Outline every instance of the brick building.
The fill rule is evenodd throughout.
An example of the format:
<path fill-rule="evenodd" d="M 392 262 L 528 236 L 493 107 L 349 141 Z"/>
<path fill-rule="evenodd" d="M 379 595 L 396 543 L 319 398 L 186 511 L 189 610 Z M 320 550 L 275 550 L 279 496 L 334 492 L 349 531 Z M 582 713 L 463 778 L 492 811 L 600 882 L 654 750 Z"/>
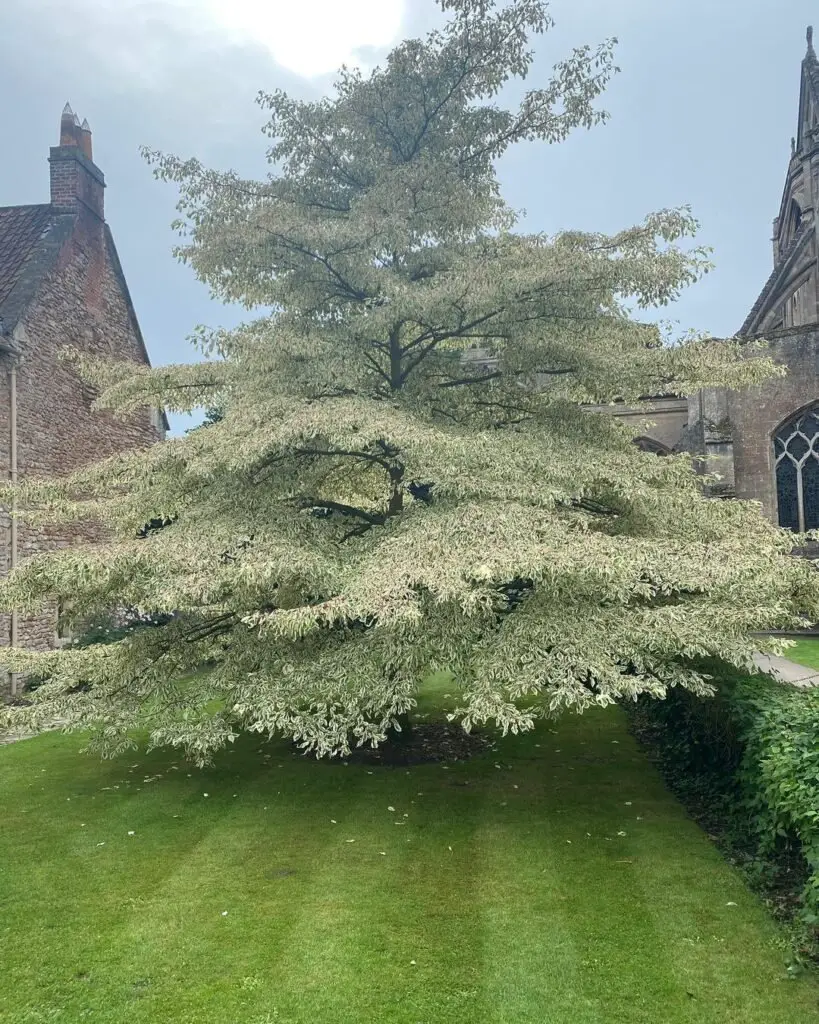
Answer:
<path fill-rule="evenodd" d="M 768 339 L 774 359 L 788 368 L 788 375 L 740 392 L 721 390 L 702 391 L 686 398 L 664 397 L 651 400 L 642 408 L 616 408 L 615 415 L 636 421 L 648 414 L 655 423 L 637 440 L 641 447 L 658 452 L 685 451 L 710 456 L 708 469 L 724 476 L 717 494 L 761 501 L 763 512 L 781 525 L 798 531 L 819 528 L 819 263 L 819 63 L 809 27 L 806 54 L 802 62 L 797 123 L 778 214 L 773 223 L 773 269 L 737 336 Z"/>
<path fill-rule="evenodd" d="M 168 424 L 161 410 L 141 410 L 122 423 L 106 412 L 91 412 L 93 395 L 71 366 L 58 360 L 59 349 L 68 344 L 92 353 L 147 364 L 148 357 L 111 232 L 104 218 L 104 176 L 93 161 L 91 131 L 66 105 L 61 118 L 59 145 L 50 149 L 50 203 L 0 208 L 0 471 L 3 479 L 59 475 L 123 449 L 146 446 L 164 437 Z M 34 528 L 5 516 L 0 536 L 0 572 L 4 572 L 34 552 L 57 549 L 88 533 L 60 528 Z M 0 615 L 0 646 L 11 644 L 46 650 L 60 643 L 59 609 L 49 608 L 36 615 Z M 13 692 L 16 680 L 7 681 Z"/>

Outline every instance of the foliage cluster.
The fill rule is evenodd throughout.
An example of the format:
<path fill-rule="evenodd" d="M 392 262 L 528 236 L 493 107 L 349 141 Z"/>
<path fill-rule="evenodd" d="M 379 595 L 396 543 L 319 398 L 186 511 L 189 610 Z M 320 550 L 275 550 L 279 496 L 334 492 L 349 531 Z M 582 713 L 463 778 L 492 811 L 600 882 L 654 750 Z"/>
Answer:
<path fill-rule="evenodd" d="M 258 97 L 268 114 L 270 174 L 261 182 L 146 149 L 157 178 L 176 185 L 182 242 L 175 252 L 218 297 L 262 314 L 232 330 L 199 331 L 204 362 L 151 369 L 68 353 L 99 394 L 94 407 L 125 417 L 146 405 L 177 413 L 212 408 L 207 426 L 141 451 L 120 453 L 64 478 L 0 485 L 0 500 L 29 524 L 105 523 L 108 541 L 28 558 L 0 582 L 0 609 L 37 613 L 44 603 L 71 601 L 78 617 L 93 619 L 125 604 L 171 620 L 113 643 L 49 652 L 11 651 L 3 658 L 14 671 L 48 674 L 30 707 L 7 712 L 9 727 L 30 729 L 59 717 L 71 729 L 97 725 L 90 748 L 109 756 L 129 747 L 135 730 L 148 729 L 152 744 L 179 747 L 201 764 L 244 731 L 287 736 L 321 757 L 381 743 L 415 705 L 420 679 L 444 669 L 455 674 L 462 701 L 451 713 L 467 730 L 490 722 L 504 732 L 529 732 L 540 719 L 679 686 L 707 695 L 711 684 L 690 664 L 708 656 L 743 667 L 752 661 L 755 631 L 799 628 L 819 618 L 819 577 L 791 554 L 794 536 L 768 522 L 752 502 L 708 501 L 686 455 L 660 459 L 636 449 L 626 426 L 586 408 L 714 387 L 743 388 L 782 373 L 759 343 L 669 332 L 638 315 L 667 305 L 711 268 L 708 251 L 690 243 L 698 225 L 688 209 L 662 210 L 616 232 L 526 232 L 502 196 L 495 163 L 517 143 L 552 144 L 607 120 L 597 103 L 614 71 L 614 39 L 576 48 L 509 109 L 501 103 L 507 83 L 525 81 L 535 59 L 530 41 L 552 26 L 546 0 L 438 0 L 450 18 L 440 30 L 400 43 L 371 74 L 342 67 L 331 96 L 307 103 L 278 91 Z"/>
<path fill-rule="evenodd" d="M 775 899 L 780 909 L 795 911 L 802 951 L 816 957 L 819 948 L 819 688 L 800 688 L 776 682 L 766 675 L 745 675 L 726 665 L 711 665 L 704 667 L 718 682 L 714 698 L 703 700 L 678 687 L 663 700 L 641 695 L 631 715 L 637 734 L 655 748 L 666 780 L 710 832 L 718 832 L 756 885 Z"/>

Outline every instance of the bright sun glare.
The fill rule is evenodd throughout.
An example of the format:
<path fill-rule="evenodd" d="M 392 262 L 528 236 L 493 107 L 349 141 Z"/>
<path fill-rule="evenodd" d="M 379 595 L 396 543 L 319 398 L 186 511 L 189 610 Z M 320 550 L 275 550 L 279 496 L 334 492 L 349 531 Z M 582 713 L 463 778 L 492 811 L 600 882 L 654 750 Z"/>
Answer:
<path fill-rule="evenodd" d="M 280 65 L 302 76 L 310 77 L 334 71 L 343 63 L 361 64 L 354 51 L 362 47 L 387 47 L 397 41 L 406 0 L 197 0 L 227 37 L 243 41 L 253 40 L 266 46 Z"/>

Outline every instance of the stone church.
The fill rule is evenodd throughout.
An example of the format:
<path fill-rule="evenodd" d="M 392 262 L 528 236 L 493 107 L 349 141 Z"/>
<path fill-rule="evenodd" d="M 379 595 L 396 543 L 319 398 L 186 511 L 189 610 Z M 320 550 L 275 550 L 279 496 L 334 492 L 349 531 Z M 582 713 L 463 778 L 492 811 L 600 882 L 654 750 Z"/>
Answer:
<path fill-rule="evenodd" d="M 686 398 L 663 397 L 647 400 L 642 408 L 615 407 L 614 414 L 636 424 L 648 415 L 654 423 L 635 440 L 642 448 L 661 454 L 684 451 L 709 456 L 707 470 L 723 476 L 714 496 L 758 500 L 770 519 L 794 531 L 819 528 L 819 263 L 819 64 L 810 27 L 807 32 L 807 52 L 802 62 L 796 135 L 792 142 L 780 207 L 773 223 L 773 269 L 737 334 L 742 339 L 766 338 L 771 344 L 771 356 L 789 369 L 787 376 L 738 393 L 724 390 L 703 391 Z"/>
<path fill-rule="evenodd" d="M 91 130 L 66 106 L 61 117 L 59 145 L 50 149 L 50 201 L 42 204 L 0 207 L 0 473 L 3 479 L 58 475 L 127 448 L 147 446 L 163 438 L 168 426 L 162 410 L 140 410 L 123 423 L 106 412 L 92 412 L 93 389 L 84 384 L 71 366 L 58 360 L 58 351 L 67 344 L 101 356 L 149 364 L 149 359 L 110 229 L 104 218 L 104 175 L 93 161 Z M 91 529 L 36 528 L 10 518 L 6 512 L 0 525 L 0 574 L 33 553 L 66 547 L 74 540 L 95 535 Z M 10 644 L 39 649 L 53 648 L 64 638 L 59 607 L 36 615 L 0 614 L 0 647 Z M 0 691 L 9 687 L 14 692 L 16 680 L 0 680 Z"/>

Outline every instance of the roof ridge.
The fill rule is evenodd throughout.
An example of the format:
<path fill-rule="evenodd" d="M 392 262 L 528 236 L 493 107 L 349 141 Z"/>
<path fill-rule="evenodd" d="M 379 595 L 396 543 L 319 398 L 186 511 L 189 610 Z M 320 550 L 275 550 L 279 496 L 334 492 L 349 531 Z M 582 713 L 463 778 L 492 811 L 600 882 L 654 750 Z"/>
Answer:
<path fill-rule="evenodd" d="M 4 211 L 20 209 L 30 209 L 44 207 L 49 207 L 53 204 L 47 203 L 33 203 L 31 204 L 16 204 L 0 206 L 0 210 Z"/>
<path fill-rule="evenodd" d="M 750 325 L 760 312 L 766 301 L 771 287 L 779 274 L 796 249 L 812 229 L 812 225 L 805 221 L 800 227 L 783 252 L 781 258 L 776 262 L 760 292 L 748 315 L 737 333 L 738 336 L 744 336 L 749 329 Z"/>

